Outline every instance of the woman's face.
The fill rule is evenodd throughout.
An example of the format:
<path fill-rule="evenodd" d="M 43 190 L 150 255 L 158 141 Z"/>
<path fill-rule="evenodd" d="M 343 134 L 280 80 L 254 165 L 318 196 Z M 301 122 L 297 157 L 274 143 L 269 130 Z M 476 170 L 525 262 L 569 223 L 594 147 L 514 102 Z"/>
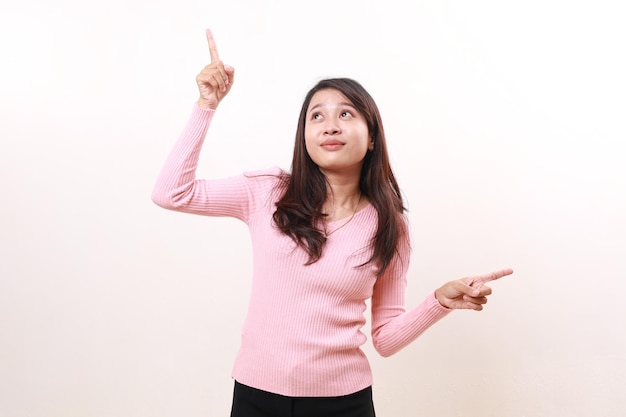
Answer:
<path fill-rule="evenodd" d="M 305 133 L 305 143 L 308 154 L 325 174 L 355 174 L 360 175 L 363 160 L 372 143 L 365 119 L 342 93 L 334 89 L 323 89 L 314 94 L 309 104 L 306 115 Z"/>

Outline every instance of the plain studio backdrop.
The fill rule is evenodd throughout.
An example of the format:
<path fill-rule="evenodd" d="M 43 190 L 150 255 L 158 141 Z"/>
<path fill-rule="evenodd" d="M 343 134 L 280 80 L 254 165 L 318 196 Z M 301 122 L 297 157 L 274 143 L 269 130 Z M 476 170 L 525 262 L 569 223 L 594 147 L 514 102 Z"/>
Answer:
<path fill-rule="evenodd" d="M 245 225 L 235 220 L 187 215 L 164 210 L 151 203 L 150 194 L 161 165 L 188 118 L 197 95 L 194 76 L 210 61 L 204 30 L 212 27 L 222 60 L 236 68 L 236 84 L 217 112 L 201 157 L 199 177 L 218 177 L 276 165 L 289 169 L 298 112 L 306 91 L 321 77 L 346 76 L 357 79 L 372 93 L 381 110 L 394 166 L 409 209 L 414 247 L 406 302 L 412 307 L 445 281 L 507 267 L 515 268 L 515 274 L 492 284 L 494 292 L 484 312 L 455 311 L 400 353 L 386 360 L 375 353 L 369 340 L 364 347 L 374 369 L 375 402 L 379 416 L 623 417 L 626 385 L 626 278 L 625 57 L 625 16 L 617 1 L 340 1 L 149 1 L 49 2 L 32 0 L 4 5 L 0 18 L 1 66 L 0 231 L 0 417 L 106 417 L 227 416 L 233 387 L 230 372 L 247 303 L 251 269 L 250 245 Z"/>

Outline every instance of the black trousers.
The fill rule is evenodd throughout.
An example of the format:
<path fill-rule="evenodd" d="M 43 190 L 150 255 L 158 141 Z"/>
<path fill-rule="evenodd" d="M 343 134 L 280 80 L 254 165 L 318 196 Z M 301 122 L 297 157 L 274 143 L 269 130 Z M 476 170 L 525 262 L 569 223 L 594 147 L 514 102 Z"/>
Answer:
<path fill-rule="evenodd" d="M 284 396 L 264 391 L 241 384 L 235 381 L 231 417 L 375 417 L 371 386 L 365 389 L 349 395 L 334 397 L 294 397 Z"/>

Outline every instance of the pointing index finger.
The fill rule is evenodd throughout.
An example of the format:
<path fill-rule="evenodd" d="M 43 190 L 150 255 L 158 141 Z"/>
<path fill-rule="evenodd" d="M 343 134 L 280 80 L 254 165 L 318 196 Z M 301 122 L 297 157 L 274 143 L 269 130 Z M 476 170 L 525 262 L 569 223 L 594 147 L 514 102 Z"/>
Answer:
<path fill-rule="evenodd" d="M 481 281 L 486 282 L 496 280 L 505 276 L 513 274 L 513 270 L 509 268 L 505 269 L 503 269 L 499 271 L 494 272 L 477 277 L 476 278 Z"/>
<path fill-rule="evenodd" d="M 211 62 L 214 62 L 219 61 L 219 56 L 216 44 L 211 31 L 210 29 L 206 29 L 206 36 L 208 43 L 210 52 Z"/>

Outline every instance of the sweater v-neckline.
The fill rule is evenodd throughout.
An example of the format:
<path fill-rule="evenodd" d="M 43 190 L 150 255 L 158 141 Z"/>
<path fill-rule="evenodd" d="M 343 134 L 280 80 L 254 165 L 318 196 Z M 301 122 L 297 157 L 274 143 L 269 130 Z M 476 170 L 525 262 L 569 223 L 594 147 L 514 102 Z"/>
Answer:
<path fill-rule="evenodd" d="M 344 217 L 340 219 L 329 221 L 326 222 L 327 225 L 332 225 L 337 224 L 343 222 L 347 222 L 349 218 L 351 221 L 361 213 L 371 207 L 371 203 L 368 201 L 366 205 L 365 205 L 360 209 L 356 210 L 352 215 Z"/>
<path fill-rule="evenodd" d="M 324 228 L 324 235 L 327 239 L 333 234 L 348 225 L 354 218 L 359 212 L 366 208 L 364 207 L 359 210 L 355 210 L 350 216 L 330 222 L 325 223 Z M 341 223 L 335 227 L 328 227 L 336 223 Z"/>

